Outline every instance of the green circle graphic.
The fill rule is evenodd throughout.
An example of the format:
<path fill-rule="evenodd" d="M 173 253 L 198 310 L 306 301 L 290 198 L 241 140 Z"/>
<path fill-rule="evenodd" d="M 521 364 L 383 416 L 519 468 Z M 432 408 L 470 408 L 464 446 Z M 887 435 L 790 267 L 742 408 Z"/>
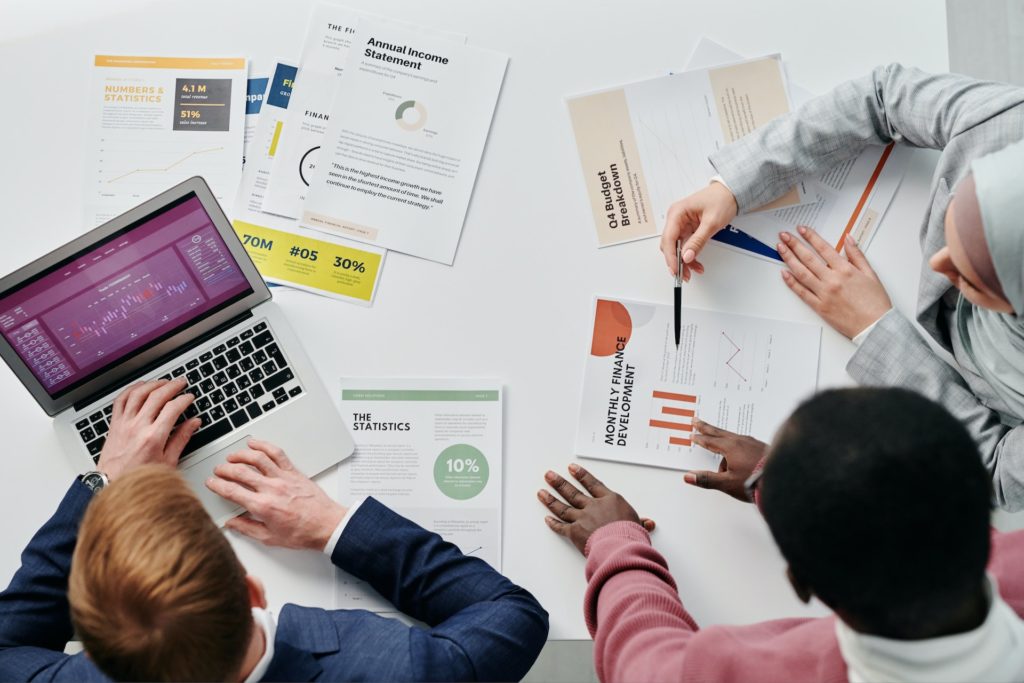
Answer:
<path fill-rule="evenodd" d="M 448 497 L 457 500 L 468 500 L 479 494 L 486 486 L 489 475 L 488 463 L 482 452 L 473 446 L 465 444 L 455 444 L 444 449 L 437 458 L 434 467 L 435 482 L 441 492 Z"/>

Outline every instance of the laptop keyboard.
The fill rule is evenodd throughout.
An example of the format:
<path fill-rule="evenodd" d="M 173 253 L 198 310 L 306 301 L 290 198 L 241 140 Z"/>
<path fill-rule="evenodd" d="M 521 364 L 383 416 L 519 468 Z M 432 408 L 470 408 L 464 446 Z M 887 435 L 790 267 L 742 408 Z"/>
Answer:
<path fill-rule="evenodd" d="M 182 454 L 182 458 L 217 439 L 230 433 L 302 393 L 303 388 L 294 375 L 267 322 L 261 322 L 222 342 L 213 348 L 189 357 L 160 378 L 170 380 L 184 375 L 189 384 L 182 393 L 193 393 L 196 399 L 178 420 L 178 424 L 198 415 L 202 420 L 202 426 L 190 439 Z M 81 418 L 74 426 L 93 459 L 97 463 L 109 429 L 113 408 L 111 403 Z"/>

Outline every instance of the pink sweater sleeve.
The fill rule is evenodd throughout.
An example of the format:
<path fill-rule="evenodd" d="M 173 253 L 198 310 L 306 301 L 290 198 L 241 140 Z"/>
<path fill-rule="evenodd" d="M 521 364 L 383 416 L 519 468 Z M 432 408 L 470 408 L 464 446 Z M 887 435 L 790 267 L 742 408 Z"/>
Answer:
<path fill-rule="evenodd" d="M 992 530 L 992 548 L 988 570 L 996 579 L 1000 594 L 1007 603 L 1019 616 L 1024 617 L 1024 574 L 1020 570 L 1024 563 L 1024 530 L 1004 533 Z"/>
<path fill-rule="evenodd" d="M 617 522 L 598 529 L 588 540 L 586 572 L 588 584 L 584 605 L 586 623 L 595 643 L 595 664 L 599 680 L 620 682 L 677 680 L 681 674 L 688 644 L 699 628 L 683 606 L 665 560 L 652 546 L 648 535 L 641 525 L 631 522 Z"/>

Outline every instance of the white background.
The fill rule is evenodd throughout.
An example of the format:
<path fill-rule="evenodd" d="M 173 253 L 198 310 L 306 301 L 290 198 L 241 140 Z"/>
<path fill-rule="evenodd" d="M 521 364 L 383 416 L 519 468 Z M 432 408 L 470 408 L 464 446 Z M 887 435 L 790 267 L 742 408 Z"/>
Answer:
<path fill-rule="evenodd" d="M 494 0 L 353 2 L 353 7 L 469 35 L 469 43 L 507 53 L 511 59 L 454 267 L 394 254 L 388 255 L 374 307 L 364 309 L 298 292 L 274 290 L 333 394 L 341 376 L 498 377 L 505 383 L 505 573 L 535 593 L 551 614 L 551 638 L 585 638 L 582 614 L 583 560 L 574 549 L 547 531 L 534 495 L 547 468 L 564 470 L 571 457 L 592 297 L 599 293 L 667 303 L 672 286 L 654 239 L 598 250 L 562 97 L 679 69 L 702 34 L 748 55 L 782 51 L 792 79 L 819 92 L 884 62 L 899 61 L 935 71 L 947 69 L 945 7 L 936 0 L 627 2 Z M 0 81 L 5 85 L 0 115 L 0 272 L 8 272 L 81 233 L 85 116 L 92 53 L 249 56 L 266 72 L 277 58 L 297 59 L 311 3 L 251 1 L 106 2 L 0 1 Z M 667 556 L 685 603 L 701 625 L 821 612 L 799 605 L 784 582 L 782 562 L 754 509 L 716 494 L 685 487 L 678 472 L 594 462 L 591 469 L 660 524 L 653 541 Z M 6 368 L 0 372 L 1 429 L 4 436 L 0 585 L 18 568 L 18 551 L 54 508 L 77 469 L 59 450 L 48 419 Z M 817 320 L 781 283 L 778 267 L 712 246 L 705 255 L 708 274 L 684 290 L 685 305 L 810 322 Z M 919 260 L 916 239 L 927 197 L 934 154 L 919 153 L 868 254 L 901 310 L 912 313 Z M 235 544 L 251 571 L 266 580 L 272 605 L 290 601 L 329 606 L 331 569 L 325 558 L 309 553 L 270 552 L 239 540 Z M 823 334 L 820 386 L 850 383 L 843 368 L 853 346 L 828 329 Z"/>

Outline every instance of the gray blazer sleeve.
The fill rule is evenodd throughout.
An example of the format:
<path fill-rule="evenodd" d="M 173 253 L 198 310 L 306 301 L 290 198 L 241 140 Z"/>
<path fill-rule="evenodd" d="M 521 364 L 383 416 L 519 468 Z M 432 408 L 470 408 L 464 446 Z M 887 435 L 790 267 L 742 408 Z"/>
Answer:
<path fill-rule="evenodd" d="M 983 462 L 992 476 L 995 498 L 1000 507 L 1013 511 L 1024 509 L 1024 426 L 1011 428 L 1001 423 L 998 414 L 983 405 L 972 392 L 958 372 L 935 353 L 908 319 L 892 308 L 870 331 L 847 365 L 847 371 L 862 386 L 898 386 L 911 389 L 944 405 L 967 429 L 979 447 Z"/>
<path fill-rule="evenodd" d="M 796 111 L 778 118 L 752 133 L 712 154 L 709 160 L 734 194 L 741 212 L 758 207 L 780 196 L 801 177 L 822 172 L 859 153 L 866 146 L 902 142 L 921 148 L 942 149 L 957 135 L 1020 103 L 1024 92 L 1017 86 L 976 80 L 956 74 L 928 74 L 917 69 L 892 64 L 878 67 L 870 75 L 844 83 L 828 93 L 812 100 Z"/>

